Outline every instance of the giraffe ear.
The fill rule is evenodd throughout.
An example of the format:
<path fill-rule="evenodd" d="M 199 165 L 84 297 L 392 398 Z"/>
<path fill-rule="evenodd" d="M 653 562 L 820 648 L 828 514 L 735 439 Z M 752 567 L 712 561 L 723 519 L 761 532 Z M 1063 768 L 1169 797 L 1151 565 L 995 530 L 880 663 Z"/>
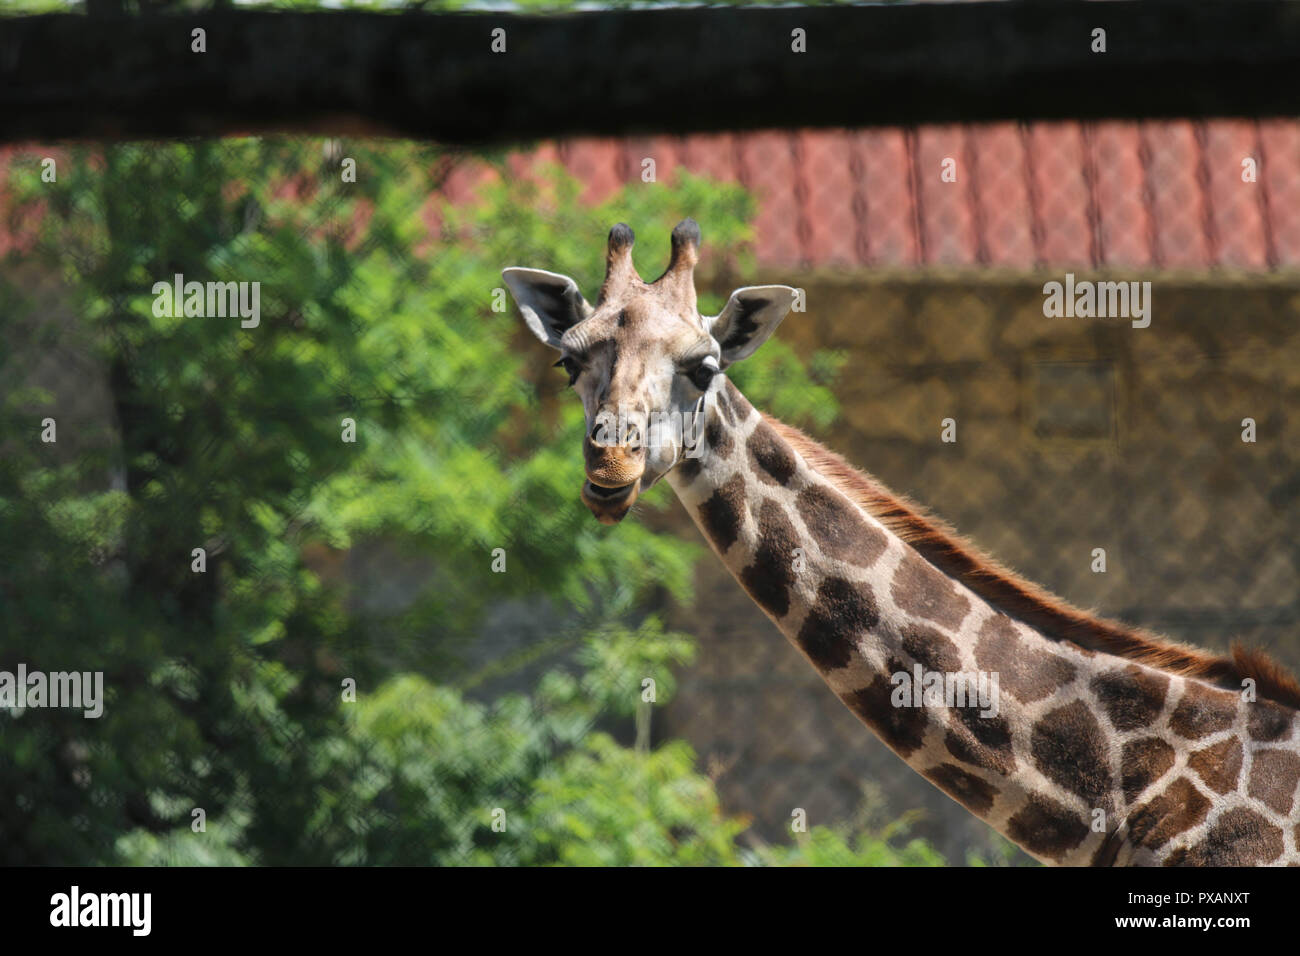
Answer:
<path fill-rule="evenodd" d="M 573 279 L 566 276 L 537 269 L 511 267 L 504 270 L 502 275 L 515 300 L 528 327 L 539 340 L 555 349 L 560 349 L 560 338 L 567 329 L 590 316 L 594 310 L 585 300 Z"/>
<path fill-rule="evenodd" d="M 721 368 L 750 356 L 771 335 L 793 306 L 796 290 L 787 286 L 771 285 L 747 287 L 735 289 L 719 316 L 704 319 L 709 332 L 719 344 L 721 351 Z"/>

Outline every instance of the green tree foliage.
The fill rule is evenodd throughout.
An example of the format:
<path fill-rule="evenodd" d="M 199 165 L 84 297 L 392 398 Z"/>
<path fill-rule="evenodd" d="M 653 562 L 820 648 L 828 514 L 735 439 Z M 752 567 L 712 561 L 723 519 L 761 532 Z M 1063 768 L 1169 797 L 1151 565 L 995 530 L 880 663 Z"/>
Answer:
<path fill-rule="evenodd" d="M 76 320 L 49 321 L 46 302 L 22 282 L 0 283 L 0 308 L 7 328 L 0 363 L 0 666 L 104 672 L 108 698 L 100 720 L 54 710 L 0 716 L 0 859 L 7 863 L 649 863 L 934 862 L 923 848 L 817 831 L 798 847 L 741 849 L 745 821 L 726 815 L 684 744 L 628 750 L 605 731 L 628 725 L 647 675 L 665 701 L 693 645 L 646 613 L 659 600 L 689 601 L 698 547 L 630 520 L 611 532 L 579 507 L 581 411 L 576 402 L 553 402 L 563 385 L 508 307 L 498 312 L 501 267 L 521 263 L 573 274 L 590 291 L 601 279 L 604 231 L 617 219 L 637 223 L 643 272 L 661 268 L 671 225 L 689 213 L 705 224 L 711 251 L 743 261 L 753 203 L 742 189 L 684 175 L 670 185 L 632 185 L 599 207 L 578 201 L 579 185 L 560 170 L 495 179 L 471 205 L 449 206 L 436 190 L 454 157 L 410 144 L 350 148 L 358 182 L 345 184 L 317 142 L 250 140 L 72 150 L 61 158 L 57 184 L 40 183 L 35 158 L 10 164 L 10 212 L 39 208 L 39 243 L 20 265 L 62 279 L 58 305 Z M 473 699 L 485 677 L 460 665 L 491 607 L 512 600 L 555 612 L 549 645 L 573 652 L 525 693 Z M 742 384 L 765 407 L 814 427 L 833 417 L 834 356 L 814 356 L 811 384 L 791 351 L 772 341 L 749 363 Z M 380 539 L 428 570 L 415 599 L 385 610 L 319 560 Z M 237 318 L 157 316 L 153 286 L 179 272 L 188 280 L 261 282 L 261 325 L 244 330 Z M 103 372 L 109 407 L 82 413 L 25 374 L 34 355 L 92 355 Z M 59 420 L 59 442 L 39 442 L 39 421 Z M 492 572 L 492 549 L 506 549 L 507 573 Z M 193 570 L 193 549 L 206 549 L 206 572 Z M 662 507 L 668 496 L 656 488 L 642 508 Z M 343 419 L 355 421 L 356 442 L 342 441 Z M 344 681 L 356 681 L 356 702 L 343 700 Z"/>

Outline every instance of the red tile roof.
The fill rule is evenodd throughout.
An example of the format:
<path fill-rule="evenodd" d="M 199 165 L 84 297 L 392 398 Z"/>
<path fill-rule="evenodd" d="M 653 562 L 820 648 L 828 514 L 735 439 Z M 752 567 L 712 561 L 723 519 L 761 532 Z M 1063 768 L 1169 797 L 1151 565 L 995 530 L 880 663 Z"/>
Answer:
<path fill-rule="evenodd" d="M 627 183 L 640 182 L 642 158 L 654 157 L 659 181 L 670 179 L 678 168 L 742 184 L 759 197 L 754 250 L 760 265 L 784 267 L 911 267 L 925 265 L 1014 268 L 1046 266 L 1201 269 L 1220 267 L 1259 271 L 1294 269 L 1300 265 L 1300 120 L 1217 120 L 1209 121 L 1007 123 L 848 130 L 809 130 L 569 140 L 511 154 L 509 167 L 521 175 L 541 161 L 560 162 L 584 184 L 583 201 L 599 202 Z M 468 201 L 479 183 L 495 174 L 486 163 L 470 158 L 456 163 L 443 188 L 452 201 Z M 0 254 L 31 242 L 27 232 L 42 213 L 32 208 L 21 222 L 0 230 Z M 1257 182 L 1243 182 L 1243 159 L 1257 163 Z M 945 182 L 940 173 L 945 159 L 955 160 L 956 182 Z M 0 169 L 9 161 L 12 149 L 0 151 Z"/>
<path fill-rule="evenodd" d="M 1289 119 L 925 126 L 914 129 L 817 130 L 580 140 L 549 144 L 512 157 L 512 167 L 521 173 L 538 160 L 559 161 L 585 184 L 584 200 L 599 201 L 626 183 L 639 181 L 642 157 L 654 157 L 660 181 L 679 168 L 743 184 L 759 195 L 755 251 L 760 264 L 775 266 L 901 266 L 934 265 L 1007 267 L 1062 266 L 1198 269 L 1218 267 L 1265 271 L 1300 266 L 1300 123 Z M 471 163 L 458 168 L 447 184 L 452 198 L 467 198 L 486 170 Z M 1243 182 L 1243 159 L 1256 161 L 1257 182 Z M 956 182 L 941 179 L 943 160 L 955 159 Z"/>

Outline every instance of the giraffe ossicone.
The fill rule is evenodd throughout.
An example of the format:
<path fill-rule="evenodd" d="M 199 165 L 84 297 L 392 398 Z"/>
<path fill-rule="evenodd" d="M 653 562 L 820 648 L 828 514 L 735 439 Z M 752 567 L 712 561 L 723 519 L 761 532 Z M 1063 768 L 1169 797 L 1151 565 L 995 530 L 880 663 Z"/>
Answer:
<path fill-rule="evenodd" d="M 1080 611 L 987 558 L 944 524 L 797 430 L 756 410 L 727 378 L 726 369 L 761 347 L 792 308 L 796 290 L 780 284 L 739 288 L 716 317 L 699 314 L 694 282 L 701 230 L 689 218 L 673 229 L 669 267 L 656 281 L 644 283 L 632 265 L 633 230 L 621 223 L 609 231 L 605 279 L 593 306 L 568 276 L 529 268 L 509 268 L 502 273 L 530 330 L 560 356 L 586 412 L 582 501 L 605 524 L 621 522 L 643 490 L 666 478 L 722 562 L 849 709 L 914 770 L 1032 855 L 1052 864 L 1300 865 L 1300 684 L 1267 657 L 1241 648 L 1222 658 Z M 931 681 L 936 692 L 903 684 Z"/>

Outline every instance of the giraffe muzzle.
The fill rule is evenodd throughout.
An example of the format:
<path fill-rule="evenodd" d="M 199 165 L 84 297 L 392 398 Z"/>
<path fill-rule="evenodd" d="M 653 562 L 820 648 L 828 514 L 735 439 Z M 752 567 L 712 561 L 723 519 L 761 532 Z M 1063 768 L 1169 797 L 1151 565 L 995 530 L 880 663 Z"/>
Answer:
<path fill-rule="evenodd" d="M 582 501 L 602 524 L 614 525 L 624 518 L 639 495 L 641 482 L 639 478 L 629 483 L 618 487 L 607 487 L 595 484 L 589 480 L 584 482 L 581 493 Z"/>

